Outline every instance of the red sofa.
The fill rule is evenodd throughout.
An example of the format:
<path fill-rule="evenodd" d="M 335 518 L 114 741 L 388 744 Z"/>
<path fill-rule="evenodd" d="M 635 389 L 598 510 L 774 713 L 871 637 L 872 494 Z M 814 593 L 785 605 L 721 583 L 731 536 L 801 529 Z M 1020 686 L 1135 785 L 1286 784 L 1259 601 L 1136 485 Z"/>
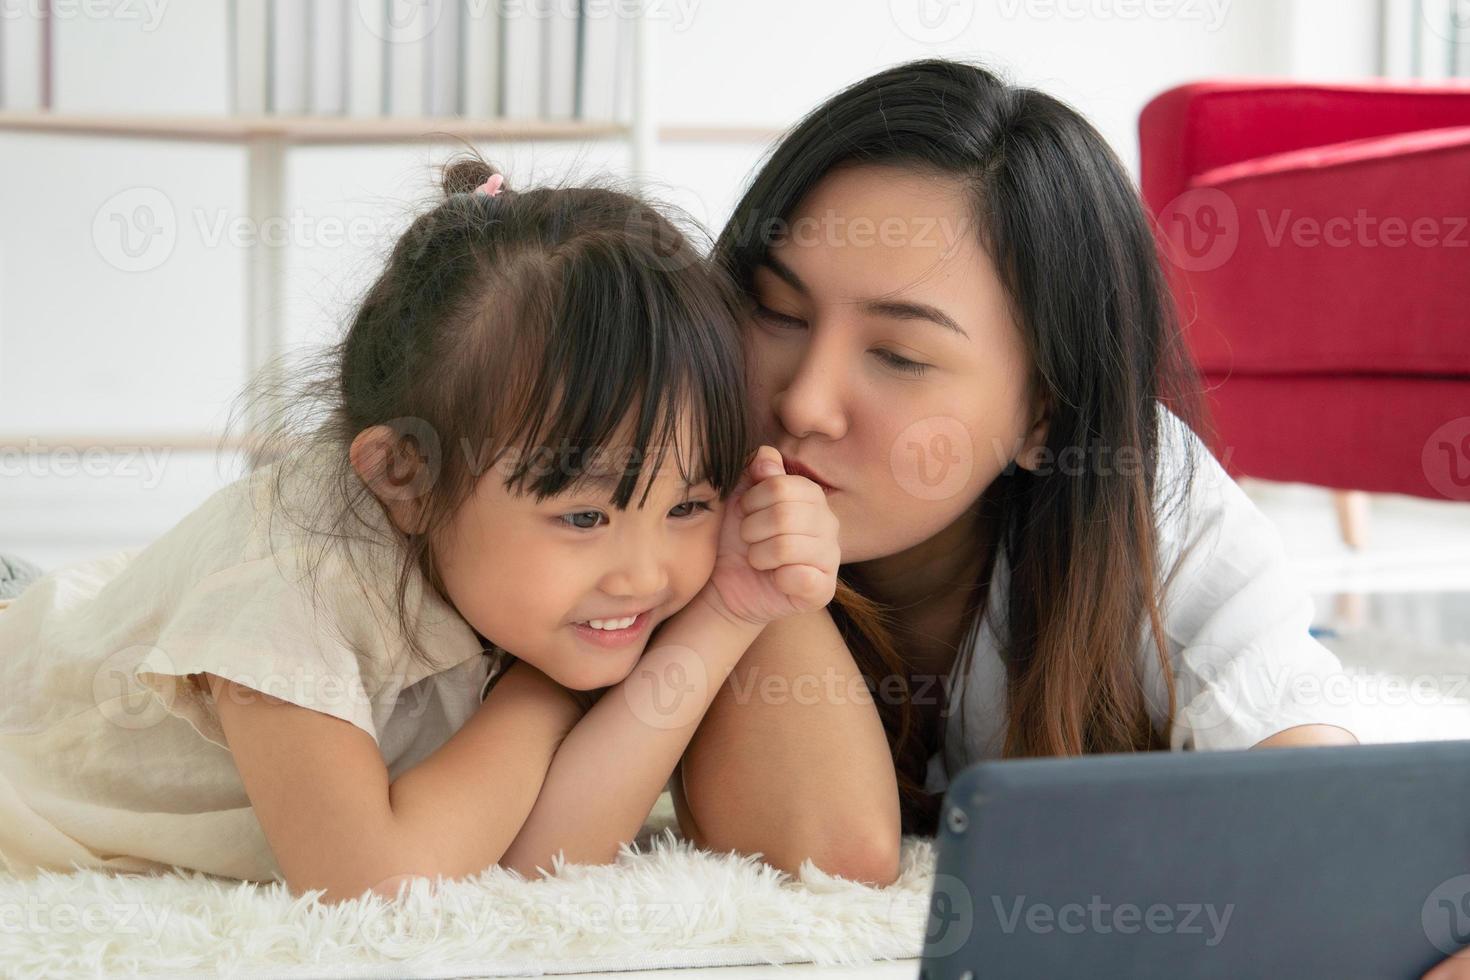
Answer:
<path fill-rule="evenodd" d="M 1317 85 L 1261 81 L 1193 83 L 1164 92 L 1146 106 L 1140 120 L 1142 192 L 1154 217 L 1193 355 L 1207 383 L 1215 431 L 1211 446 L 1232 474 L 1340 488 L 1470 501 L 1470 85 L 1345 84 Z"/>

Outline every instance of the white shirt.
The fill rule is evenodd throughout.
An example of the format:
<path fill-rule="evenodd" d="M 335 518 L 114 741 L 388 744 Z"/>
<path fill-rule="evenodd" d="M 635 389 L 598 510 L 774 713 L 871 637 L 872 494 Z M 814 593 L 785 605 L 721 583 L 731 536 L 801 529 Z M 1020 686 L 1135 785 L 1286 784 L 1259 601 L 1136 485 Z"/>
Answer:
<path fill-rule="evenodd" d="M 441 746 L 473 713 L 502 656 L 485 656 L 477 634 L 415 573 L 407 593 L 408 608 L 418 612 L 416 638 L 438 663 L 432 667 L 410 659 L 387 601 L 397 574 L 396 555 L 386 547 L 356 545 L 351 566 L 341 551 L 328 552 L 313 595 L 299 573 L 314 546 L 291 518 L 278 512 L 271 465 L 218 491 L 153 544 L 55 570 L 33 583 L 0 613 L 0 856 L 13 874 L 81 867 L 145 872 L 175 865 L 230 877 L 264 881 L 282 877 L 224 739 L 212 698 L 189 675 L 206 671 L 337 718 L 364 730 L 379 744 L 391 780 Z M 299 500 L 321 500 L 306 471 L 287 477 L 284 494 Z M 380 509 L 359 508 L 380 532 L 388 527 Z"/>
<path fill-rule="evenodd" d="M 1160 568 L 1175 575 L 1161 605 L 1176 698 L 1170 748 L 1207 750 L 1248 748 L 1279 731 L 1302 724 L 1332 724 L 1355 732 L 1354 709 L 1324 696 L 1332 677 L 1344 671 L 1336 656 L 1309 634 L 1314 604 L 1291 571 L 1278 533 L 1192 431 L 1162 405 L 1156 512 Z M 951 703 L 945 735 L 947 774 L 937 752 L 929 760 L 925 789 L 942 793 L 953 777 L 971 764 L 1000 757 L 1007 717 L 1005 668 L 1000 658 L 997 625 L 1004 620 L 1010 572 L 1002 554 L 997 556 L 985 612 L 975 620 L 965 642 L 975 646 L 966 678 L 949 677 Z M 1150 631 L 1145 628 L 1138 647 L 1137 662 L 1154 728 L 1163 730 L 1169 693 Z M 1185 499 L 1178 499 L 1187 455 L 1192 453 L 1197 469 Z"/>

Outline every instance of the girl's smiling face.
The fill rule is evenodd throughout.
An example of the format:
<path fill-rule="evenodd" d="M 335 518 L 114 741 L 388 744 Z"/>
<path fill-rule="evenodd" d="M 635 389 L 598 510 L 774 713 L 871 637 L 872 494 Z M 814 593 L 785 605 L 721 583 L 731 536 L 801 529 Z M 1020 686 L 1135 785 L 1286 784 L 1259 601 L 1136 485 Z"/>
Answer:
<path fill-rule="evenodd" d="M 841 167 L 825 176 L 790 215 L 785 232 L 752 276 L 754 306 L 747 332 L 753 415 L 759 435 L 833 488 L 827 499 L 841 523 L 842 561 L 852 563 L 892 555 L 929 539 L 961 517 L 1011 460 L 1045 444 L 1045 424 L 1035 406 L 1031 361 L 992 261 L 978 240 L 972 202 L 961 183 L 951 178 L 909 169 L 875 165 Z"/>
<path fill-rule="evenodd" d="M 538 503 L 533 494 L 514 495 L 503 483 L 512 468 L 507 457 L 481 475 L 473 492 L 434 540 L 435 564 L 448 597 L 467 622 L 486 638 L 569 689 L 594 690 L 620 682 L 633 670 L 654 628 L 693 599 L 713 570 L 724 503 L 709 483 L 686 485 L 672 445 L 652 480 L 646 501 L 638 507 L 658 451 L 650 446 L 648 462 L 626 510 L 618 511 L 609 501 L 629 454 L 612 451 L 602 456 L 614 464 L 596 468 L 595 478 Z M 643 611 L 635 637 L 613 645 L 578 623 L 614 617 Z M 683 470 L 698 480 L 687 458 Z"/>

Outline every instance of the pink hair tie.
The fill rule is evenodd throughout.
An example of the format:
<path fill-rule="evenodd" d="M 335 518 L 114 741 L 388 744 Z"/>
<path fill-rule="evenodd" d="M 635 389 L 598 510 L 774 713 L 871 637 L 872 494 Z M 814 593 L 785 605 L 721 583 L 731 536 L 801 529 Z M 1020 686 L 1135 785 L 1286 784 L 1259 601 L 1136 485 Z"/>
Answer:
<path fill-rule="evenodd" d="M 504 175 L 496 173 L 492 175 L 482 184 L 475 188 L 475 193 L 483 193 L 491 197 L 496 196 L 501 192 L 504 181 Z"/>

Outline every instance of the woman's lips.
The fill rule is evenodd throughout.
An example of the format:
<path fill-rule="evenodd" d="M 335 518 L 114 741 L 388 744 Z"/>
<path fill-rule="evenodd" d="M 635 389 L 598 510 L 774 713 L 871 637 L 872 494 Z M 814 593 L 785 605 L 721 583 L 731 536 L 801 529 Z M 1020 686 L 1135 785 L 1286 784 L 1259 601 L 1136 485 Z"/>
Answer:
<path fill-rule="evenodd" d="M 799 475 L 809 479 L 821 486 L 824 492 L 829 495 L 839 489 L 833 486 L 804 464 L 793 458 L 788 457 L 784 459 L 787 474 Z"/>

